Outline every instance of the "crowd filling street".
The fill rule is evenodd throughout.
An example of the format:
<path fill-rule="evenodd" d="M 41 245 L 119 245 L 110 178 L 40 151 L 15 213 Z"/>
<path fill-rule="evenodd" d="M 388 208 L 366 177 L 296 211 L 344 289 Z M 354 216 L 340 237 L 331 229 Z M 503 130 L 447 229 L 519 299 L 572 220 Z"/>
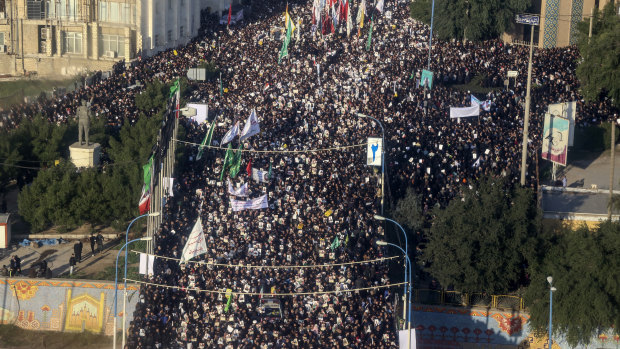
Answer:
<path fill-rule="evenodd" d="M 296 25 L 286 57 L 278 64 L 283 35 L 273 35 L 272 28 L 284 28 L 284 7 L 269 1 L 253 1 L 252 13 L 231 27 L 219 24 L 219 16 L 204 14 L 201 34 L 185 46 L 140 59 L 131 66 L 117 65 L 111 77 L 62 97 L 15 107 L 0 116 L 0 129 L 19 128 L 19 121 L 40 113 L 52 123 L 63 123 L 74 116 L 80 99 L 92 100 L 93 112 L 112 128 L 137 121 L 138 113 L 133 100 L 153 78 L 169 81 L 205 60 L 212 61 L 221 69 L 223 79 L 195 83 L 189 101 L 208 104 L 216 121 L 212 145 L 219 146 L 225 134 L 238 120 L 241 127 L 254 109 L 262 132 L 244 140 L 233 139 L 232 149 L 243 148 L 241 171 L 232 179 L 225 167 L 225 150 L 207 149 L 198 161 L 198 146 L 185 145 L 185 160 L 175 170 L 175 181 L 164 209 L 164 220 L 155 237 L 154 254 L 172 259 L 156 258 L 154 273 L 146 277 L 135 312 L 128 331 L 128 348 L 398 348 L 395 296 L 403 287 L 392 287 L 384 257 L 394 255 L 375 243 L 386 238 L 381 224 L 372 218 L 381 211 L 381 168 L 366 166 L 366 138 L 382 136 L 380 125 L 360 113 L 379 119 L 385 129 L 386 194 L 396 201 L 411 186 L 420 195 L 424 212 L 449 203 L 463 186 L 484 176 L 502 176 L 516 184 L 519 180 L 528 48 L 495 41 L 476 43 L 433 40 L 430 68 L 434 73 L 432 90 L 417 85 L 423 69 L 427 69 L 429 27 L 410 18 L 406 2 L 390 2 L 381 13 L 369 6 L 362 30 L 356 21 L 357 5 L 350 7 L 353 26 L 348 37 L 345 23 L 313 27 L 312 1 L 290 1 L 287 9 Z M 541 148 L 542 119 L 549 103 L 577 101 L 577 128 L 613 120 L 615 112 L 608 100 L 587 104 L 579 93 L 575 71 L 579 53 L 575 47 L 534 50 L 532 102 L 528 146 L 527 186 L 536 187 L 536 154 Z M 458 121 L 448 118 L 449 107 L 469 106 L 471 93 L 452 86 L 466 83 L 477 76 L 494 91 L 476 97 L 490 101 L 490 109 L 479 116 Z M 184 264 L 178 263 L 190 232 L 199 217 L 206 239 L 207 252 Z M 211 125 L 212 116 L 204 124 L 181 118 L 188 142 L 200 144 Z M 230 200 L 256 199 L 267 194 L 267 208 L 234 211 Z M 264 303 L 275 298 L 282 312 L 273 315 Z M 503 84 L 508 71 L 520 72 L 507 89 Z M 229 182 L 233 192 L 247 184 L 247 196 L 235 197 L 230 193 Z M 256 179 L 255 170 L 271 174 Z M 371 16 L 373 32 L 368 45 Z"/>

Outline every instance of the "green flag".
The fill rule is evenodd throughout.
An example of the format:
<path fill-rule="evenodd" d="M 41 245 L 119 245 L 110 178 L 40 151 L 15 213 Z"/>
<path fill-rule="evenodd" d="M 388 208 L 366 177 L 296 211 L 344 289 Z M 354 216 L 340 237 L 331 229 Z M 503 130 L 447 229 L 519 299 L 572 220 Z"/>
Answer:
<path fill-rule="evenodd" d="M 152 155 L 149 160 L 147 164 L 143 166 L 143 173 L 145 187 L 146 186 L 150 188 L 152 172 L 153 160 L 154 155 Z"/>
<path fill-rule="evenodd" d="M 232 157 L 229 174 L 231 178 L 235 178 L 239 172 L 242 158 L 242 154 L 243 152 L 241 150 L 243 146 L 244 145 L 240 144 L 238 150 L 233 153 Z"/>
<path fill-rule="evenodd" d="M 375 16 L 371 17 L 371 24 L 369 32 L 368 41 L 367 40 L 366 50 L 369 51 L 371 46 L 372 35 L 373 29 L 373 23 L 374 17 Z"/>
<path fill-rule="evenodd" d="M 330 247 L 332 251 L 340 246 L 340 242 L 337 236 L 336 237 L 332 243 Z"/>
<path fill-rule="evenodd" d="M 270 181 L 272 178 L 272 166 L 271 161 L 269 166 L 268 173 L 268 177 Z"/>
<path fill-rule="evenodd" d="M 196 160 L 200 160 L 202 156 L 205 146 L 208 147 L 210 146 L 216 123 L 217 115 L 212 122 L 212 123 L 209 130 L 205 136 L 201 144 Z"/>
<path fill-rule="evenodd" d="M 179 87 L 179 79 L 177 79 L 170 88 L 170 91 L 169 98 L 173 98 L 171 97 L 178 91 Z"/>
<path fill-rule="evenodd" d="M 227 168 L 228 168 L 228 166 L 229 158 L 233 156 L 232 155 L 233 153 L 231 144 L 229 142 L 228 147 L 225 156 L 225 157 L 220 177 L 220 181 L 222 181 Z"/>
<path fill-rule="evenodd" d="M 278 63 L 279 65 L 280 63 L 282 58 L 288 55 L 288 45 L 290 41 L 291 37 L 292 29 L 291 27 L 292 21 L 288 21 L 288 25 L 287 30 L 286 37 L 283 43 L 281 51 L 279 56 Z"/>
<path fill-rule="evenodd" d="M 229 297 L 228 295 L 228 300 L 224 311 L 227 312 L 228 312 L 229 309 L 232 301 L 233 295 L 232 293 Z"/>

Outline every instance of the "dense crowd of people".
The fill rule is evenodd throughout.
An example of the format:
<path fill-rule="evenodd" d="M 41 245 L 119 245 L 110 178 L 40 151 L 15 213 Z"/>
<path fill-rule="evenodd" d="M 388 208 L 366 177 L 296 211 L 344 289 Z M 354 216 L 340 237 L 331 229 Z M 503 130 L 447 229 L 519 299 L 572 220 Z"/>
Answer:
<path fill-rule="evenodd" d="M 312 1 L 289 2 L 289 11 L 297 26 L 286 57 L 277 64 L 283 37 L 271 30 L 284 25 L 282 5 L 255 1 L 241 26 L 220 26 L 217 16 L 204 15 L 202 33 L 188 45 L 139 60 L 127 69 L 120 63 L 111 77 L 69 95 L 50 101 L 17 106 L 0 116 L 0 128 L 18 128 L 20 119 L 40 112 L 52 122 L 66 122 L 82 97 L 92 98 L 95 114 L 106 116 L 108 125 L 118 127 L 126 120 L 135 121 L 138 114 L 133 98 L 153 79 L 169 80 L 206 59 L 222 69 L 222 81 L 195 82 L 189 101 L 208 104 L 212 112 L 208 121 L 200 124 L 183 118 L 187 141 L 199 144 L 208 131 L 212 117 L 217 117 L 213 145 L 218 145 L 235 121 L 243 125 L 251 110 L 256 110 L 262 132 L 232 146 L 244 148 L 242 171 L 234 178 L 229 178 L 223 150 L 210 149 L 197 161 L 198 147 L 187 147 L 186 160 L 176 170 L 174 196 L 166 201 L 163 223 L 155 236 L 155 254 L 174 259 L 156 259 L 154 274 L 146 280 L 155 285 L 144 285 L 129 330 L 128 348 L 317 348 L 397 348 L 394 288 L 389 286 L 386 261 L 364 262 L 384 257 L 387 251 L 375 244 L 385 236 L 381 227 L 372 217 L 380 212 L 382 194 L 399 199 L 410 186 L 420 195 L 424 211 L 446 204 L 459 193 L 459 188 L 484 176 L 504 176 L 516 184 L 519 174 L 528 52 L 527 48 L 494 41 L 479 43 L 434 41 L 429 69 L 435 73 L 432 90 L 418 86 L 422 69 L 427 69 L 429 28 L 409 17 L 405 2 L 387 4 L 385 13 L 374 13 L 372 40 L 367 50 L 369 22 L 359 34 L 356 22 L 349 38 L 342 23 L 331 35 L 312 25 Z M 579 93 L 575 70 L 579 52 L 573 47 L 535 50 L 529 144 L 527 185 L 536 186 L 535 155 L 541 148 L 542 119 L 548 104 L 576 100 L 578 107 L 577 126 L 593 125 L 615 118 L 610 102 L 586 103 Z M 491 108 L 477 117 L 457 121 L 449 119 L 449 107 L 470 106 L 470 92 L 453 88 L 453 84 L 465 84 L 477 75 L 492 91 L 477 98 L 491 101 Z M 366 164 L 366 137 L 381 137 L 381 126 L 357 113 L 377 117 L 386 129 L 386 193 L 381 193 L 380 172 Z M 178 264 L 191 229 L 200 216 L 208 251 L 187 264 Z M 228 192 L 229 181 L 234 189 L 247 184 L 249 199 L 267 195 L 267 209 L 232 211 L 231 200 L 237 199 Z M 273 316 L 265 306 L 265 298 L 279 301 L 282 316 Z M 273 173 L 264 182 L 252 178 L 252 168 Z M 503 82 L 509 70 L 521 72 L 506 89 Z M 336 263 L 340 266 L 298 267 Z M 269 296 L 298 293 L 303 295 Z"/>

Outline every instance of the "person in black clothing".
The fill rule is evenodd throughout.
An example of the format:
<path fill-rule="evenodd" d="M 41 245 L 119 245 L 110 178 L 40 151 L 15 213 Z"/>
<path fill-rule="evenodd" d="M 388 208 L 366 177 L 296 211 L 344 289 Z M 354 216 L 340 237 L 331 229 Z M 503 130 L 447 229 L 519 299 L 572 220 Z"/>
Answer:
<path fill-rule="evenodd" d="M 70 267 L 70 275 L 72 275 L 74 270 L 74 268 L 76 264 L 76 259 L 75 254 L 72 254 L 69 261 Z"/>
<path fill-rule="evenodd" d="M 96 255 L 95 251 L 96 237 L 93 235 L 90 236 L 90 241 L 91 251 L 94 257 L 95 253 Z"/>
<path fill-rule="evenodd" d="M 98 248 L 98 252 L 102 252 L 103 250 L 103 243 L 104 239 L 100 232 L 96 238 Z"/>
<path fill-rule="evenodd" d="M 10 262 L 11 268 L 11 272 L 12 276 L 14 276 L 18 274 L 21 274 L 21 259 L 16 255 L 14 255 L 11 260 Z"/>
<path fill-rule="evenodd" d="M 83 245 L 80 239 L 75 245 L 74 243 L 74 251 L 76 258 L 77 263 L 81 262 L 81 256 Z"/>

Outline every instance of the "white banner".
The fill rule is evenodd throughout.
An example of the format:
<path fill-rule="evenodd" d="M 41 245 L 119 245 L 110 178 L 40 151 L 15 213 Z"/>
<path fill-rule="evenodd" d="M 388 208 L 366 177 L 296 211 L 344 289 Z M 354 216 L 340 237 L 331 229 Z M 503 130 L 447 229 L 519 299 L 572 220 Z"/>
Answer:
<path fill-rule="evenodd" d="M 231 195 L 235 196 L 246 197 L 248 196 L 248 192 L 247 183 L 245 183 L 240 187 L 235 189 L 229 178 L 228 183 L 228 193 Z"/>
<path fill-rule="evenodd" d="M 257 198 L 248 200 L 236 200 L 231 198 L 231 205 L 233 211 L 241 211 L 247 209 L 260 209 L 267 208 L 268 204 L 267 195 L 263 195 Z"/>
<path fill-rule="evenodd" d="M 479 116 L 480 114 L 480 105 L 476 104 L 475 105 L 468 107 L 464 107 L 460 108 L 450 107 L 450 118 L 459 118 L 466 117 Z"/>
<path fill-rule="evenodd" d="M 154 274 L 154 270 L 153 268 L 155 257 L 154 255 L 149 255 L 145 253 L 140 253 L 140 257 L 139 274 L 147 275 L 150 274 Z"/>
<path fill-rule="evenodd" d="M 226 134 L 222 140 L 221 143 L 223 145 L 228 143 L 234 139 L 237 135 L 239 132 L 239 122 L 236 122 Z"/>
<path fill-rule="evenodd" d="M 247 120 L 244 127 L 240 137 L 241 142 L 242 141 L 260 132 L 260 127 L 258 119 L 255 110 L 253 110 Z"/>
<path fill-rule="evenodd" d="M 267 182 L 269 179 L 268 172 L 252 168 L 252 179 L 257 182 L 259 183 L 263 182 Z"/>
<path fill-rule="evenodd" d="M 399 349 L 416 349 L 417 345 L 416 335 L 414 327 L 410 330 L 400 330 L 398 331 L 399 339 Z M 408 336 L 408 331 L 410 331 L 409 334 L 409 338 L 407 338 Z"/>
<path fill-rule="evenodd" d="M 189 236 L 186 244 L 184 248 L 180 263 L 185 263 L 191 259 L 199 255 L 203 254 L 207 252 L 206 242 L 202 226 L 201 218 L 199 216 Z"/>
<path fill-rule="evenodd" d="M 382 142 L 382 138 L 377 138 L 369 137 L 367 144 L 367 165 L 372 166 L 382 166 L 382 154 L 383 150 L 382 149 L 383 145 Z"/>
<path fill-rule="evenodd" d="M 190 118 L 199 124 L 203 123 L 207 120 L 208 112 L 208 105 L 206 104 L 199 104 L 189 103 L 185 106 L 190 107 L 196 109 L 196 115 Z"/>

